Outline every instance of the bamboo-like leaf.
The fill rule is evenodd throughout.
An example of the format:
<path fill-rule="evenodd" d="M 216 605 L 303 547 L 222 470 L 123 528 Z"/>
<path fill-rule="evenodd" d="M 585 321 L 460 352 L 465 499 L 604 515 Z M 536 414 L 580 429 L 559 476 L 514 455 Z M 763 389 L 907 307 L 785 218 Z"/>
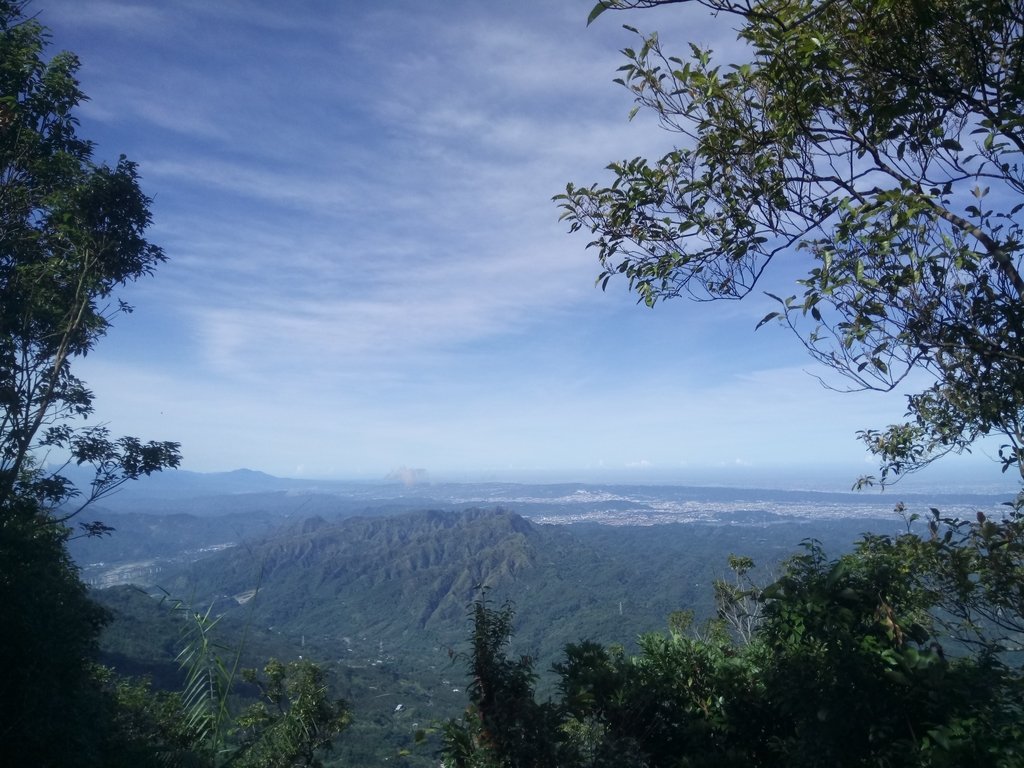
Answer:
<path fill-rule="evenodd" d="M 615 5 L 615 0 L 600 0 L 591 10 L 587 18 L 587 24 L 588 26 L 596 20 L 601 15 Z"/>

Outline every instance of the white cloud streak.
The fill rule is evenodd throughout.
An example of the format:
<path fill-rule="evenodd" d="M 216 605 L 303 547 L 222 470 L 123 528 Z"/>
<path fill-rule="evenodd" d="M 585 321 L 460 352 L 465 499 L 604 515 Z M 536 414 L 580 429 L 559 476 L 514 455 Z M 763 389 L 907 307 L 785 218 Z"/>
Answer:
<path fill-rule="evenodd" d="M 732 32 L 702 14 L 656 13 L 636 19 L 610 16 L 588 30 L 583 24 L 591 3 L 356 3 L 192 2 L 52 0 L 44 12 L 60 43 L 82 53 L 83 86 L 93 99 L 84 113 L 83 133 L 97 137 L 102 155 L 123 151 L 137 160 L 157 218 L 152 233 L 173 259 L 155 279 L 134 291 L 149 320 L 120 329 L 82 370 L 100 396 L 101 417 L 125 431 L 181 438 L 190 468 L 227 469 L 242 465 L 283 473 L 300 463 L 312 474 L 386 471 L 397 466 L 496 466 L 563 467 L 648 461 L 653 465 L 763 462 L 788 450 L 794 461 L 851 454 L 852 431 L 866 413 L 844 409 L 790 364 L 800 356 L 783 333 L 752 333 L 760 308 L 668 306 L 646 313 L 617 285 L 606 295 L 592 289 L 597 268 L 584 236 L 568 237 L 550 198 L 567 183 L 602 179 L 607 161 L 668 150 L 672 139 L 646 118 L 626 123 L 630 96 L 610 82 L 621 59 L 615 50 L 634 41 L 617 26 L 622 20 L 727 46 Z"/>

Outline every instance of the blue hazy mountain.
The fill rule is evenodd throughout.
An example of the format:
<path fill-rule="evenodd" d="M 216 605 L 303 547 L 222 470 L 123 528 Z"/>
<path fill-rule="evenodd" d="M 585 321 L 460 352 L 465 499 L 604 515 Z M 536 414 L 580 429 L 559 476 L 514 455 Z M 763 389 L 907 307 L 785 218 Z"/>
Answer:
<path fill-rule="evenodd" d="M 81 520 L 100 520 L 116 529 L 111 538 L 74 540 L 70 550 L 90 583 L 105 585 L 141 580 L 151 585 L 167 567 L 202 556 L 213 549 L 229 547 L 288 524 L 316 516 L 332 523 L 346 518 L 388 516 L 422 510 L 458 510 L 501 507 L 540 524 L 596 523 L 617 528 L 697 522 L 722 525 L 771 525 L 790 520 L 825 521 L 867 519 L 887 521 L 891 531 L 904 523 L 892 510 L 899 501 L 909 514 L 925 514 L 934 506 L 949 514 L 973 517 L 978 510 L 997 516 L 1007 496 L 962 493 L 918 494 L 870 491 L 859 493 L 704 486 L 481 482 L 469 483 L 378 481 L 316 481 L 280 478 L 246 469 L 225 473 L 166 472 L 128 485 L 84 511 Z"/>
<path fill-rule="evenodd" d="M 457 652 L 465 649 L 467 607 L 483 594 L 496 603 L 514 599 L 518 614 L 514 652 L 534 656 L 543 675 L 566 643 L 586 639 L 630 645 L 639 633 L 664 629 L 669 613 L 688 608 L 704 619 L 714 614 L 712 581 L 726 575 L 729 554 L 751 555 L 762 566 L 756 577 L 770 580 L 773 565 L 813 537 L 836 555 L 864 532 L 897 533 L 909 525 L 909 515 L 937 506 L 950 515 L 999 514 L 1000 495 L 853 493 L 739 488 L 566 483 L 312 482 L 243 471 L 216 475 L 172 473 L 137 484 L 89 509 L 86 516 L 116 527 L 111 537 L 73 540 L 70 545 L 86 579 L 97 585 L 136 583 L 154 594 L 176 596 L 218 616 L 227 647 L 244 646 L 250 666 L 268 658 L 311 657 L 326 665 L 336 685 L 363 719 L 346 742 L 373 751 L 375 745 L 408 743 L 410 728 L 454 715 L 465 706 L 465 683 Z M 107 661 L 124 670 L 144 673 L 173 686 L 181 623 L 161 613 L 143 592 L 123 586 L 95 592 L 116 616 L 104 640 Z M 906 506 L 902 517 L 892 511 L 898 500 Z"/>

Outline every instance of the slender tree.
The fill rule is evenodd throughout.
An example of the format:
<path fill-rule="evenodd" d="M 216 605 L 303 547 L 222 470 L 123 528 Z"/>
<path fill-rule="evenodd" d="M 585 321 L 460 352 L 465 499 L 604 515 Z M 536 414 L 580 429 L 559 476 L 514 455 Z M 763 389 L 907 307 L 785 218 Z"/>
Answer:
<path fill-rule="evenodd" d="M 22 1 L 0 0 L 0 505 L 28 496 L 38 500 L 40 510 L 60 520 L 70 519 L 82 506 L 125 481 L 179 463 L 177 443 L 143 441 L 129 437 L 112 439 L 106 428 L 76 426 L 93 411 L 93 394 L 71 369 L 72 360 L 91 351 L 116 316 L 132 308 L 114 296 L 117 289 L 150 274 L 165 258 L 161 249 L 144 239 L 150 221 L 149 200 L 139 188 L 136 165 L 123 157 L 112 167 L 92 162 L 93 145 L 77 135 L 76 107 L 85 99 L 76 81 L 78 59 L 66 51 L 44 59 L 49 34 L 35 19 L 26 17 Z M 78 490 L 58 472 L 48 472 L 38 463 L 41 449 L 97 471 L 88 489 Z"/>
<path fill-rule="evenodd" d="M 112 437 L 103 426 L 82 427 L 82 420 L 92 413 L 93 395 L 72 370 L 72 361 L 92 350 L 115 316 L 131 308 L 114 296 L 117 289 L 152 272 L 165 255 L 143 237 L 150 222 L 149 200 L 140 190 L 135 165 L 123 157 L 112 167 L 92 161 L 93 144 L 79 137 L 74 109 L 85 99 L 75 79 L 79 61 L 69 52 L 46 57 L 48 34 L 18 0 L 0 0 L 0 599 L 7 616 L 0 644 L 6 670 L 0 678 L 0 761 L 14 765 L 111 765 L 110 707 L 90 661 L 106 615 L 91 601 L 67 552 L 68 523 L 85 505 L 126 480 L 179 464 L 178 444 Z M 89 486 L 78 490 L 63 473 L 44 466 L 44 457 L 95 469 Z M 108 531 L 101 523 L 85 523 L 84 535 Z"/>

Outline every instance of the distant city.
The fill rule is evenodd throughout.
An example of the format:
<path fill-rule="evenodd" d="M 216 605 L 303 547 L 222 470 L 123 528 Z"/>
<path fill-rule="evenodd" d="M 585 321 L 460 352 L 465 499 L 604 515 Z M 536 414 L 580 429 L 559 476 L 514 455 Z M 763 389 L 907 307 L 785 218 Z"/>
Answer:
<path fill-rule="evenodd" d="M 974 516 L 979 510 L 996 515 L 1014 496 L 1011 486 L 955 483 L 930 491 L 925 483 L 902 483 L 882 491 L 875 487 L 862 491 L 708 485 L 562 482 L 434 482 L 420 469 L 413 482 L 390 478 L 378 481 L 346 481 L 281 478 L 246 469 L 224 473 L 169 472 L 131 484 L 99 505 L 117 512 L 186 512 L 203 515 L 246 511 L 248 506 L 299 518 L 312 515 L 357 514 L 364 508 L 374 514 L 382 507 L 411 510 L 501 506 L 540 523 L 594 522 L 609 525 L 650 525 L 679 522 L 763 523 L 778 519 L 899 519 L 894 507 L 902 503 L 906 514 L 927 514 L 932 507 L 939 508 L 944 515 Z"/>

